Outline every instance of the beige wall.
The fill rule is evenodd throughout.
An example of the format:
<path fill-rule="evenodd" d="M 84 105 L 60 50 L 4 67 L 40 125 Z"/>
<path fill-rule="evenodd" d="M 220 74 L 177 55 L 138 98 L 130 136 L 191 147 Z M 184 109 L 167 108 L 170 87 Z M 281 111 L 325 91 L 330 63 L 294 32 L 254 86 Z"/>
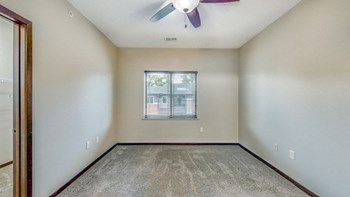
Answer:
<path fill-rule="evenodd" d="M 13 98 L 12 100 L 13 91 L 12 89 L 13 85 L 12 81 L 13 75 L 12 71 L 13 69 L 13 24 L 0 18 L 0 165 L 9 162 L 13 160 L 13 141 L 12 137 L 13 125 L 13 115 L 12 111 L 13 107 Z"/>
<path fill-rule="evenodd" d="M 0 0 L 1 4 L 19 13 L 33 22 L 33 114 L 33 197 L 46 197 L 60 187 L 115 143 L 115 134 L 113 130 L 114 108 L 114 79 L 113 74 L 117 61 L 117 49 L 101 33 L 76 11 L 74 19 L 69 17 L 68 10 L 72 8 L 65 0 Z M 85 144 L 88 139 L 92 142 L 90 150 L 85 150 Z M 95 143 L 95 136 L 99 136 L 101 140 L 99 144 Z"/>
<path fill-rule="evenodd" d="M 237 69 L 238 65 L 238 50 L 210 50 L 188 49 L 135 49 L 123 48 L 119 50 L 119 59 L 117 81 L 117 108 L 118 112 L 117 121 L 117 138 L 118 142 L 238 142 L 238 73 Z M 198 71 L 198 116 L 199 120 L 143 120 L 144 98 L 144 70 Z M 200 127 L 204 127 L 204 132 L 200 133 Z"/>
<path fill-rule="evenodd" d="M 350 93 L 348 89 L 350 82 L 350 49 L 349 4 L 348 0 L 327 1 L 323 0 L 302 2 L 293 10 L 243 47 L 238 55 L 238 50 L 162 49 L 135 49 L 123 48 L 118 50 L 75 10 L 75 18 L 68 17 L 68 9 L 72 9 L 66 1 L 48 0 L 0 0 L 1 4 L 19 13 L 33 21 L 34 39 L 33 123 L 34 140 L 33 171 L 34 196 L 38 197 L 47 196 L 60 187 L 99 155 L 116 142 L 238 142 L 238 66 L 240 58 L 240 132 L 239 141 L 253 151 L 301 183 L 322 196 L 347 196 L 350 159 L 346 151 L 350 149 L 349 140 L 350 120 Z M 199 89 L 198 94 L 198 120 L 185 120 L 168 121 L 143 120 L 143 70 L 198 70 Z M 296 160 L 289 160 L 288 149 L 296 150 Z M 91 140 L 91 148 L 85 151 L 85 142 Z M 274 152 L 273 143 L 279 143 L 279 152 Z M 100 136 L 101 141 L 98 145 L 94 141 L 96 136 Z M 204 133 L 199 132 L 199 127 L 204 127 Z"/>
<path fill-rule="evenodd" d="M 325 0 L 304 0 L 297 7 L 269 27 L 264 32 L 248 43 L 240 51 L 240 142 L 296 180 L 321 196 L 349 196 L 350 167 L 350 142 L 350 19 L 350 1 L 346 0 L 329 1 Z M 290 149 L 296 151 L 296 160 L 289 159 L 288 153 Z M 273 143 L 279 144 L 279 152 L 274 151 Z"/>

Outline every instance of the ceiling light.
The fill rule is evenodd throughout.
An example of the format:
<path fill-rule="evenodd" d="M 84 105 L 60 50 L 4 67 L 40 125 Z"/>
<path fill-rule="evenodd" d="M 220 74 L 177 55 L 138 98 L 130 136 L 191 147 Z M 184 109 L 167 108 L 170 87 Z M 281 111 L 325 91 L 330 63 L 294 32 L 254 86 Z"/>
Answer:
<path fill-rule="evenodd" d="M 173 0 L 173 4 L 176 9 L 184 13 L 189 13 L 195 9 L 199 4 L 199 1 L 201 0 Z"/>

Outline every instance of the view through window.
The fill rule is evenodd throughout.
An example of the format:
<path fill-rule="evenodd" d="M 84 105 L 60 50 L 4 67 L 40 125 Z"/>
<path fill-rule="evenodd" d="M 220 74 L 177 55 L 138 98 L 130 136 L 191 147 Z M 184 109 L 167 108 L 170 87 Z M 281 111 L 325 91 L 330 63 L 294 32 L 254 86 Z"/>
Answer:
<path fill-rule="evenodd" d="M 193 71 L 180 72 L 160 71 L 145 71 L 145 118 L 150 119 L 156 119 L 187 118 L 191 119 L 193 118 L 197 118 L 197 72 Z"/>

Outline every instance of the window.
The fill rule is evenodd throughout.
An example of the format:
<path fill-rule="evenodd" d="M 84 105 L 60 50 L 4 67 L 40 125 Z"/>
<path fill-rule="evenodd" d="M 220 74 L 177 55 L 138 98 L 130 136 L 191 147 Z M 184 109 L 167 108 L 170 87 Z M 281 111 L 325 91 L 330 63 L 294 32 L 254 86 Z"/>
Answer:
<path fill-rule="evenodd" d="M 147 99 L 147 103 L 149 103 L 153 104 L 154 102 L 154 97 L 152 96 L 148 96 Z"/>
<path fill-rule="evenodd" d="M 165 96 L 163 96 L 162 99 L 163 104 L 166 103 L 167 103 L 167 97 Z"/>
<path fill-rule="evenodd" d="M 197 72 L 193 71 L 180 72 L 160 71 L 145 71 L 145 110 L 144 115 L 146 119 L 174 119 L 178 118 L 193 119 L 197 118 Z"/>

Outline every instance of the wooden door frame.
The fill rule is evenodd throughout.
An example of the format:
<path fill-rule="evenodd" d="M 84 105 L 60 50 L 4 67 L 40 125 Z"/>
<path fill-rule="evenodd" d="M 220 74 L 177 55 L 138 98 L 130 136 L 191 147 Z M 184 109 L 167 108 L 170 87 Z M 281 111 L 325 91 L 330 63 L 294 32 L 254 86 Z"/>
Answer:
<path fill-rule="evenodd" d="M 14 140 L 14 197 L 32 197 L 32 22 L 1 5 L 0 6 L 0 16 L 1 16 L 13 22 L 15 27 L 14 70 L 14 87 L 16 91 L 14 91 L 15 117 Z"/>

